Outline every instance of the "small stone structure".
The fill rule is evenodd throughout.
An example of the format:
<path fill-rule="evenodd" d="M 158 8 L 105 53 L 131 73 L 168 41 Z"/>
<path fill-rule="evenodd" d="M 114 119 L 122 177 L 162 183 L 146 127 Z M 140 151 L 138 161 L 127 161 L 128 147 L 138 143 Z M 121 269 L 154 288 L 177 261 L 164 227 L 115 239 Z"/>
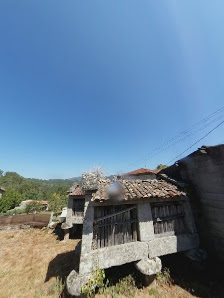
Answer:
<path fill-rule="evenodd" d="M 66 214 L 65 221 L 63 222 L 61 227 L 65 230 L 65 234 L 67 233 L 68 235 L 68 229 L 70 229 L 74 227 L 76 229 L 78 225 L 82 225 L 83 223 L 84 214 L 85 194 L 85 190 L 82 189 L 80 185 L 76 183 L 71 189 L 70 188 L 69 195 L 67 209 Z"/>
<path fill-rule="evenodd" d="M 68 277 L 66 282 L 68 291 L 71 295 L 79 295 L 81 291 L 82 286 L 87 283 L 93 271 L 98 268 L 104 269 L 109 267 L 122 265 L 126 263 L 135 262 L 136 268 L 146 276 L 150 276 L 155 274 L 161 270 L 161 265 L 160 256 L 193 249 L 198 248 L 199 244 L 199 240 L 187 195 L 179 187 L 164 180 L 119 180 L 114 182 L 107 179 L 97 179 L 94 183 L 94 190 L 91 183 L 90 190 L 86 187 L 89 183 L 84 180 L 85 190 L 85 199 L 83 229 L 79 271 L 72 270 Z M 84 179 L 88 179 L 88 174 Z"/>
<path fill-rule="evenodd" d="M 1 199 L 3 194 L 5 191 L 5 189 L 1 187 L 0 188 L 0 199 Z"/>

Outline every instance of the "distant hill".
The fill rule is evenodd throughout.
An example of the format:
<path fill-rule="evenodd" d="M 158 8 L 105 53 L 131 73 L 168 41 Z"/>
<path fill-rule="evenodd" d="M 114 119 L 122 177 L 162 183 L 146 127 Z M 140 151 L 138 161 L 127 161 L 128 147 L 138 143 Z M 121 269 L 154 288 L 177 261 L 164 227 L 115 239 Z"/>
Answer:
<path fill-rule="evenodd" d="M 29 180 L 34 182 L 45 183 L 54 184 L 69 185 L 73 184 L 75 182 L 79 182 L 81 181 L 81 177 L 72 177 L 74 178 L 62 179 L 43 179 L 29 178 L 25 178 L 23 179 Z"/>
<path fill-rule="evenodd" d="M 0 213 L 8 210 L 18 206 L 21 201 L 26 200 L 46 200 L 50 202 L 51 209 L 56 211 L 67 205 L 67 190 L 72 186 L 74 182 L 80 182 L 81 177 L 76 177 L 69 179 L 49 179 L 49 180 L 30 178 L 25 178 L 21 176 L 15 172 L 4 172 L 0 170 L 0 186 L 6 189 L 6 191 L 0 201 Z"/>

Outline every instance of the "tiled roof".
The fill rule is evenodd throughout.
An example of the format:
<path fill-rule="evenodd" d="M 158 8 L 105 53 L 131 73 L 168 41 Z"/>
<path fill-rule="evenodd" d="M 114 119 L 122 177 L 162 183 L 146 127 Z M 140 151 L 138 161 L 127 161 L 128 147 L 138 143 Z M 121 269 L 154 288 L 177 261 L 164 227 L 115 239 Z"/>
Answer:
<path fill-rule="evenodd" d="M 154 174 L 158 173 L 158 170 L 154 170 L 143 168 L 141 168 L 136 170 L 123 174 L 124 176 L 131 175 L 141 175 Z"/>
<path fill-rule="evenodd" d="M 152 198 L 169 199 L 186 194 L 183 192 L 176 186 L 163 180 L 152 179 L 154 180 L 122 180 L 118 181 L 118 182 L 122 188 L 123 192 L 123 196 L 122 196 L 124 200 L 132 200 L 148 198 Z M 109 180 L 102 180 L 98 182 L 98 190 L 92 194 L 92 200 L 94 201 L 98 200 L 99 201 L 104 201 L 108 199 L 108 186 L 114 183 Z"/>
<path fill-rule="evenodd" d="M 75 189 L 70 193 L 68 194 L 71 196 L 85 196 L 85 192 L 78 184 Z"/>

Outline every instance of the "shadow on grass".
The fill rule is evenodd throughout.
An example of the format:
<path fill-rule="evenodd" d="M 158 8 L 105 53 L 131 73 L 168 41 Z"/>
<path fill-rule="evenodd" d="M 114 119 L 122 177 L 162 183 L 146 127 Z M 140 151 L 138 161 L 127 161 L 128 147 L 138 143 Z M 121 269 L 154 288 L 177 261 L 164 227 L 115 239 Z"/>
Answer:
<path fill-rule="evenodd" d="M 78 244 L 75 250 L 60 254 L 59 254 L 49 263 L 47 273 L 45 278 L 45 282 L 49 281 L 52 277 L 57 277 L 64 283 L 68 275 L 73 269 L 78 270 L 79 266 L 80 252 L 79 247 L 80 249 L 80 244 Z"/>
<path fill-rule="evenodd" d="M 169 255 L 161 258 L 163 266 L 163 268 L 169 268 L 171 277 L 176 285 L 177 285 L 188 291 L 190 293 L 195 296 L 203 298 L 224 298 L 223 270 L 221 266 L 214 261 L 206 261 L 205 263 L 201 263 L 193 261 L 184 256 L 184 255 L 180 253 L 178 254 Z"/>
<path fill-rule="evenodd" d="M 108 279 L 110 285 L 115 285 L 121 280 L 129 275 L 131 275 L 135 281 L 135 286 L 140 289 L 141 288 L 143 287 L 143 277 L 141 273 L 135 268 L 134 263 L 130 263 L 124 265 L 105 269 L 105 273 L 106 279 Z"/>
<path fill-rule="evenodd" d="M 192 295 L 203 298 L 224 298 L 223 267 L 216 262 L 212 261 L 202 264 L 190 260 L 180 253 L 161 257 L 163 268 L 167 267 L 170 271 L 170 275 L 174 283 L 175 284 L 186 290 Z M 49 281 L 53 277 L 59 278 L 64 283 L 69 273 L 74 269 L 78 271 L 80 255 L 80 243 L 76 246 L 76 250 L 64 253 L 58 255 L 49 263 L 47 272 L 45 282 Z M 129 263 L 122 266 L 114 267 L 105 270 L 106 279 L 108 279 L 110 286 L 116 285 L 119 281 L 128 276 L 131 275 L 135 282 L 135 287 L 139 289 L 144 287 L 144 279 L 142 274 L 137 271 L 133 263 Z M 71 296 L 64 290 L 60 297 L 67 298 Z"/>
<path fill-rule="evenodd" d="M 82 239 L 82 225 L 76 224 L 78 225 L 73 225 L 73 227 L 69 229 L 69 239 Z M 57 240 L 62 241 L 64 240 L 65 232 L 66 231 L 61 228 L 62 223 L 58 223 L 53 231 L 53 234 L 57 235 Z"/>

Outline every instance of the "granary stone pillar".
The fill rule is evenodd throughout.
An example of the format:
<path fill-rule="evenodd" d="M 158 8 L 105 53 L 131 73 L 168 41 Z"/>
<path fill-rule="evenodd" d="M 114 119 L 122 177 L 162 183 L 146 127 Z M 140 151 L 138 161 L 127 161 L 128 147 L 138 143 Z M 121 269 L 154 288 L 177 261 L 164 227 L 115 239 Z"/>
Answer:
<path fill-rule="evenodd" d="M 86 195 L 85 199 L 84 214 L 83 228 L 82 239 L 81 254 L 80 259 L 79 274 L 84 274 L 93 272 L 92 271 L 92 265 L 93 267 L 92 261 L 91 250 L 92 250 L 93 230 L 94 212 L 94 208 L 91 204 L 91 195 Z"/>
<path fill-rule="evenodd" d="M 66 280 L 66 284 L 68 292 L 72 295 L 76 296 L 80 296 L 81 292 L 82 286 L 87 283 L 91 275 L 92 271 L 93 264 L 91 252 L 92 247 L 93 231 L 94 208 L 91 204 L 91 195 L 86 195 L 85 198 L 84 214 L 83 229 L 82 240 L 80 260 L 79 269 L 79 273 L 74 270 L 71 271 Z"/>
<path fill-rule="evenodd" d="M 148 202 L 143 203 L 137 204 L 137 210 L 139 225 L 139 240 L 145 242 L 152 240 L 154 237 L 154 231 L 152 215 L 150 203 Z"/>
<path fill-rule="evenodd" d="M 67 229 L 72 228 L 73 224 L 72 222 L 73 212 L 73 199 L 70 197 L 69 196 L 67 208 L 66 221 L 62 224 L 61 228 L 62 226 L 62 229 Z"/>

